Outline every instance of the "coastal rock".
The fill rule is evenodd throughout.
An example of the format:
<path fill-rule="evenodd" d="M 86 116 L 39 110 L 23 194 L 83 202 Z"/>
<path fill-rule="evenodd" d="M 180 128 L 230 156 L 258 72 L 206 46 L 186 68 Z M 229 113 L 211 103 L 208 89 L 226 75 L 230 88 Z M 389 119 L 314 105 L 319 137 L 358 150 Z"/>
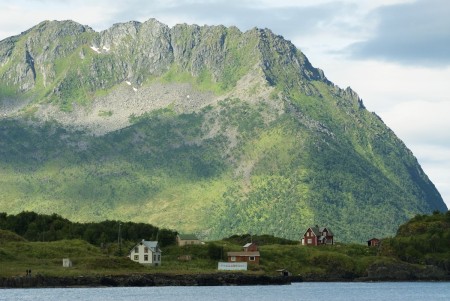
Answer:
<path fill-rule="evenodd" d="M 28 288 L 61 287 L 97 287 L 101 286 L 112 287 L 133 287 L 156 286 L 211 286 L 234 285 L 282 285 L 289 284 L 294 281 L 299 281 L 298 277 L 293 278 L 289 277 L 258 275 L 232 274 L 226 274 L 218 273 L 216 274 L 178 275 L 160 274 L 111 275 L 99 276 L 85 276 L 63 277 L 58 277 L 38 275 L 31 277 L 22 276 L 5 278 L 0 278 L 0 288 Z"/>
<path fill-rule="evenodd" d="M 365 280 L 374 281 L 401 281 L 424 280 L 428 281 L 433 280 L 448 280 L 449 278 L 446 272 L 442 270 L 435 266 L 428 265 L 424 266 L 416 265 L 400 262 L 385 264 L 387 263 L 376 263 L 370 266 L 367 271 L 368 274 Z"/>

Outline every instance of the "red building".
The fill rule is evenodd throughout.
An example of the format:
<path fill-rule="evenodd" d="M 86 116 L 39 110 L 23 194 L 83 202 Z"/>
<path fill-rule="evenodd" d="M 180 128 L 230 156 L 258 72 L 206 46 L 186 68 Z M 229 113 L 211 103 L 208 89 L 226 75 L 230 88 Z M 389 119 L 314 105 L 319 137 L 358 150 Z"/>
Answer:
<path fill-rule="evenodd" d="M 302 245 L 312 246 L 323 245 L 327 244 L 328 245 L 333 245 L 334 243 L 334 235 L 331 230 L 327 227 L 322 227 L 314 226 L 316 227 L 311 227 L 306 230 L 302 239 Z"/>
<path fill-rule="evenodd" d="M 237 252 L 227 252 L 228 262 L 247 262 L 250 264 L 259 264 L 260 258 L 260 253 L 258 250 L 258 246 L 257 244 L 252 242 L 253 243 L 248 243 L 243 246 L 243 251 Z"/>
<path fill-rule="evenodd" d="M 260 260 L 260 255 L 259 251 L 253 252 L 246 252 L 242 251 L 240 252 L 228 252 L 227 254 L 228 258 L 228 262 L 246 262 L 250 264 L 259 264 Z"/>
<path fill-rule="evenodd" d="M 373 238 L 367 241 L 369 247 L 377 247 L 379 245 L 380 241 L 380 240 L 376 238 Z"/>

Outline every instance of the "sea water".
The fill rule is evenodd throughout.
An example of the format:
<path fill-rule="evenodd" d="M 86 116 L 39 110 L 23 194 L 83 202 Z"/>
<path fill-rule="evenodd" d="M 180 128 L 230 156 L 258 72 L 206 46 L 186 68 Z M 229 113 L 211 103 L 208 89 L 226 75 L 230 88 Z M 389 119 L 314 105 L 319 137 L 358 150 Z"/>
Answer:
<path fill-rule="evenodd" d="M 272 286 L 215 286 L 209 287 L 205 286 L 165 287 L 131 287 L 109 288 L 61 288 L 39 289 L 0 289 L 0 300 L 43 300 L 47 301 L 66 300 L 130 300 L 134 301 L 139 300 L 166 301 L 175 300 L 179 301 L 226 300 L 252 301 L 295 300 L 340 300 L 344 301 L 361 300 L 420 301 L 424 300 L 431 301 L 450 301 L 450 282 L 385 282 L 363 283 L 318 283 L 295 283 L 291 285 Z"/>

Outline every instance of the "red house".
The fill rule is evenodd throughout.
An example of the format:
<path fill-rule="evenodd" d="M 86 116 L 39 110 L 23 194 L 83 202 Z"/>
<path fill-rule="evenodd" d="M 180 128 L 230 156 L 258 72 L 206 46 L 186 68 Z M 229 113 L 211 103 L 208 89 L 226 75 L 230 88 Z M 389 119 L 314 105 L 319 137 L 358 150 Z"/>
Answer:
<path fill-rule="evenodd" d="M 367 243 L 369 247 L 377 247 L 379 245 L 380 241 L 380 240 L 376 238 L 373 238 L 369 240 L 368 239 Z"/>
<path fill-rule="evenodd" d="M 328 245 L 333 245 L 334 243 L 334 235 L 331 230 L 327 227 L 320 227 L 317 226 L 313 227 L 309 227 L 304 234 L 304 235 L 302 239 L 302 245 L 312 246 L 323 245 L 327 244 Z"/>

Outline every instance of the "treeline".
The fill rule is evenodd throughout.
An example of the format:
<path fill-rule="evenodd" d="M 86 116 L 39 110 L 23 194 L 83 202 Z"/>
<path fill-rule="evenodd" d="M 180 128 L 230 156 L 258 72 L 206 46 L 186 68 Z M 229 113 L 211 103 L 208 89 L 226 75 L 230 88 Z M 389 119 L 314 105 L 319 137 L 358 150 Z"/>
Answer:
<path fill-rule="evenodd" d="M 119 242 L 119 238 L 124 242 L 128 241 L 137 242 L 143 239 L 150 240 L 157 240 L 162 247 L 176 243 L 176 232 L 168 229 L 160 229 L 150 224 L 115 221 L 104 221 L 96 223 L 75 223 L 56 214 L 48 215 L 31 212 L 22 212 L 16 215 L 9 215 L 0 211 L 0 229 L 12 231 L 30 241 L 53 241 L 67 239 L 82 239 L 90 243 L 98 246 L 114 242 Z"/>
<path fill-rule="evenodd" d="M 291 240 L 283 238 L 276 237 L 271 235 L 258 235 L 244 234 L 242 235 L 233 235 L 227 238 L 222 239 L 225 241 L 231 242 L 238 245 L 243 245 L 250 242 L 254 242 L 260 246 L 267 245 L 275 244 L 284 245 L 298 245 L 300 241 Z"/>

